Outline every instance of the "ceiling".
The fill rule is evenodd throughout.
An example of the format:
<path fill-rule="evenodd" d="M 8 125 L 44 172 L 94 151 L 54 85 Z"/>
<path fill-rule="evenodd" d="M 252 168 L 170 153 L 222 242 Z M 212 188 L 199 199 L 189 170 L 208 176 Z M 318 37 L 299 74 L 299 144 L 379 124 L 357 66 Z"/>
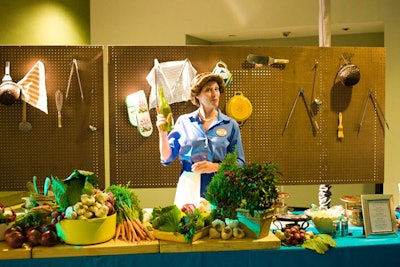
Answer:
<path fill-rule="evenodd" d="M 384 32 L 384 25 L 382 21 L 383 8 L 379 1 L 373 0 L 281 0 L 220 0 L 212 4 L 218 13 L 214 10 L 210 12 L 212 15 L 198 23 L 188 31 L 189 35 L 212 42 L 219 42 L 260 39 L 272 39 L 286 37 L 295 37 L 318 36 L 319 32 L 320 18 L 329 18 L 327 25 L 331 35 L 352 34 L 379 32 Z M 193 15 L 196 20 L 201 20 L 201 14 Z M 213 20 L 212 16 L 219 16 Z M 320 14 L 320 9 L 325 12 Z M 187 24 L 193 25 L 192 21 Z"/>

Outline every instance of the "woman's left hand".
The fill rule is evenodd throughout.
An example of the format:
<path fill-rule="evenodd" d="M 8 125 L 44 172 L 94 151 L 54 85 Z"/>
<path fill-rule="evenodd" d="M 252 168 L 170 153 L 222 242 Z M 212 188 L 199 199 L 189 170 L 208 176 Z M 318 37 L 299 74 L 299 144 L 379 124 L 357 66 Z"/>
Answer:
<path fill-rule="evenodd" d="M 207 161 L 201 161 L 194 163 L 191 168 L 192 171 L 198 173 L 210 173 L 217 172 L 219 168 L 219 165 L 220 164 Z"/>

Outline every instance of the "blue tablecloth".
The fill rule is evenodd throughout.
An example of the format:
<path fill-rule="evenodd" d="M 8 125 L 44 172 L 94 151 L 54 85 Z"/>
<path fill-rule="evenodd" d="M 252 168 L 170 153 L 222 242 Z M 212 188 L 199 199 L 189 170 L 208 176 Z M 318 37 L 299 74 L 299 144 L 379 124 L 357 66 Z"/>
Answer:
<path fill-rule="evenodd" d="M 266 266 L 271 267 L 294 266 L 319 267 L 354 267 L 358 266 L 363 267 L 373 266 L 384 267 L 392 267 L 399 266 L 400 244 L 400 236 L 389 237 L 371 238 L 366 239 L 363 233 L 362 227 L 358 227 L 350 226 L 349 231 L 351 235 L 344 237 L 336 237 L 337 247 L 330 249 L 326 254 L 318 254 L 314 251 L 298 247 L 287 247 L 282 245 L 280 249 L 266 250 L 262 250 L 211 252 L 167 253 L 141 254 L 123 255 L 56 258 L 17 260 L 4 260 L 0 261 L 0 266 L 19 267 L 28 267 L 33 266 L 37 267 L 84 266 L 143 266 L 147 267 L 160 266 L 221 267 L 221 266 L 236 267 L 243 267 L 245 266 L 256 267 Z M 310 226 L 311 230 L 316 231 Z"/>

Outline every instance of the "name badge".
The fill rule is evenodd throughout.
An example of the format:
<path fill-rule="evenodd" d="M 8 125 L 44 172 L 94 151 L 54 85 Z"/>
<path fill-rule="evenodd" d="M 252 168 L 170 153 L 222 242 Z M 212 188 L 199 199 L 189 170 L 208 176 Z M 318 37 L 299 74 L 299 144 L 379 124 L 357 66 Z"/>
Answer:
<path fill-rule="evenodd" d="M 216 130 L 216 134 L 221 137 L 223 137 L 227 135 L 227 133 L 226 129 L 222 128 L 220 128 Z"/>

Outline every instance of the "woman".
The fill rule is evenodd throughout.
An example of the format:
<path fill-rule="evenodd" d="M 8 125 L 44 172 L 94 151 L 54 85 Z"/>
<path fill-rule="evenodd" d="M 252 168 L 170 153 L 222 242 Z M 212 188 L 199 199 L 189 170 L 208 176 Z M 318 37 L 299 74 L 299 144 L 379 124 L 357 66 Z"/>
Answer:
<path fill-rule="evenodd" d="M 161 163 L 166 166 L 171 163 L 178 157 L 182 165 L 182 169 L 178 184 L 174 203 L 181 208 L 184 204 L 191 203 L 196 205 L 200 203 L 201 197 L 206 192 L 206 188 L 215 172 L 218 170 L 220 162 L 225 158 L 227 154 L 233 152 L 237 147 L 238 164 L 242 165 L 245 161 L 239 126 L 235 120 L 222 113 L 218 107 L 219 104 L 220 94 L 224 92 L 225 86 L 223 80 L 218 74 L 207 73 L 203 73 L 196 76 L 191 83 L 191 102 L 200 108 L 191 113 L 182 115 L 178 118 L 173 129 L 170 133 L 163 131 L 161 127 L 166 121 L 165 117 L 161 114 L 157 114 L 157 120 L 156 124 L 159 132 Z"/>

